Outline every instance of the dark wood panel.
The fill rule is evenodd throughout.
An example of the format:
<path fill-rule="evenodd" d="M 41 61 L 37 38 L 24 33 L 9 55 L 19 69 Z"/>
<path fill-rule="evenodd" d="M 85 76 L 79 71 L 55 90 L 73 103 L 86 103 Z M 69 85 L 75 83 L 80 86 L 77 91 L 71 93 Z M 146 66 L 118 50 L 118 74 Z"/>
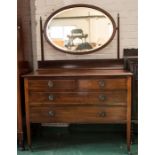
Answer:
<path fill-rule="evenodd" d="M 17 99 L 18 97 L 17 106 L 17 123 L 18 121 L 17 128 L 17 132 L 18 132 L 17 136 L 19 147 L 19 148 L 23 150 L 24 148 L 24 130 L 25 132 L 23 125 L 24 127 L 25 122 L 24 117 L 25 119 L 24 112 L 24 100 L 23 79 L 21 79 L 21 75 L 29 72 L 32 71 L 32 60 L 33 62 L 32 53 L 32 42 L 31 27 L 31 23 L 30 4 L 30 0 L 17 0 L 17 71 L 18 69 L 17 75 L 18 79 L 17 80 L 18 85 L 17 92 Z"/>
<path fill-rule="evenodd" d="M 27 67 L 31 69 L 33 68 L 32 65 L 33 58 L 32 55 L 32 41 L 31 26 L 31 22 L 30 5 L 30 0 L 18 0 L 17 7 L 18 8 L 17 11 L 18 28 L 18 30 L 20 38 L 17 43 L 18 43 L 18 47 L 20 47 L 17 54 L 17 59 L 19 63 L 26 62 L 28 62 L 29 67 L 28 65 Z"/>
<path fill-rule="evenodd" d="M 85 106 L 87 107 L 82 107 L 76 106 L 78 107 L 32 107 L 30 110 L 30 121 L 33 122 L 37 122 L 46 123 L 50 122 L 57 123 L 101 123 L 105 122 L 110 123 L 116 123 L 124 121 L 126 121 L 126 108 L 124 107 L 91 107 Z"/>
<path fill-rule="evenodd" d="M 124 54 L 124 57 L 130 57 L 137 56 L 138 58 L 138 49 L 136 48 L 133 48 L 129 49 L 124 49 L 123 54 L 124 52 L 123 56 Z"/>
<path fill-rule="evenodd" d="M 136 122 L 137 124 L 138 120 L 138 49 L 124 49 L 124 68 L 127 70 L 131 71 L 133 73 L 132 80 L 132 122 Z"/>
<path fill-rule="evenodd" d="M 43 69 L 48 68 L 75 68 L 73 69 L 80 68 L 102 68 L 106 67 L 110 68 L 108 67 L 115 68 L 123 68 L 123 61 L 124 63 L 123 59 L 118 60 L 114 59 L 95 59 L 91 60 L 87 59 L 81 60 L 82 59 L 78 60 L 60 60 L 38 61 L 38 67 Z"/>
<path fill-rule="evenodd" d="M 125 91 L 107 91 L 105 92 L 83 92 L 74 92 L 76 93 L 70 92 L 67 93 L 63 92 L 64 93 L 54 92 L 49 93 L 41 92 L 30 92 L 29 95 L 29 102 L 30 106 L 35 106 L 54 105 L 93 105 L 117 105 L 126 106 L 127 104 L 127 92 Z"/>

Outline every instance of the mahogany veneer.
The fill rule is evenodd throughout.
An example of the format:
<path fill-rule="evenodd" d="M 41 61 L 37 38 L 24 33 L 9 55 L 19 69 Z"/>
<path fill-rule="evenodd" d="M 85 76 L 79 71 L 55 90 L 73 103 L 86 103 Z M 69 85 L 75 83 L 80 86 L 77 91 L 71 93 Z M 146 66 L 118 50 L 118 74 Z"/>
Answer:
<path fill-rule="evenodd" d="M 43 70 L 29 74 L 24 76 L 25 88 L 25 95 L 26 117 L 27 131 L 28 145 L 31 146 L 31 132 L 30 127 L 31 123 L 96 123 L 123 123 L 127 125 L 127 140 L 128 150 L 130 150 L 131 132 L 131 78 L 132 74 L 128 72 L 121 69 L 116 70 L 93 69 L 54 69 L 49 70 Z"/>

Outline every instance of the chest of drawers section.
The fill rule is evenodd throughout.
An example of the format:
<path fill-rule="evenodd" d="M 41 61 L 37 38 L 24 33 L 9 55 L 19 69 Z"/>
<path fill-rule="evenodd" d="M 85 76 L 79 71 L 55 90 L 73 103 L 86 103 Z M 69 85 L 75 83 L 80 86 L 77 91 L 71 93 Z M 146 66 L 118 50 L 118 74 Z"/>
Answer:
<path fill-rule="evenodd" d="M 101 77 L 87 78 L 81 77 L 75 78 L 73 77 L 58 78 L 52 77 L 25 77 L 25 93 L 26 115 L 27 131 L 28 139 L 28 143 L 31 147 L 31 135 L 30 124 L 33 123 L 113 123 L 124 123 L 128 124 L 128 128 L 130 128 L 130 105 L 129 100 L 130 96 L 129 92 L 130 78 L 126 77 Z M 130 135 L 129 130 L 127 134 L 128 144 L 130 140 Z"/>

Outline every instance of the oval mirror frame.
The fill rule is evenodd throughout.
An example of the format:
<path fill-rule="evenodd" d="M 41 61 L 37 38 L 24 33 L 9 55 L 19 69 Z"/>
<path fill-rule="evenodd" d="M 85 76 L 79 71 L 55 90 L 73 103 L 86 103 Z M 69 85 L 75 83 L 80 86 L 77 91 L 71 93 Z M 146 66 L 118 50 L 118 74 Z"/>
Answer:
<path fill-rule="evenodd" d="M 98 7 L 93 5 L 83 4 L 75 4 L 73 5 L 69 5 L 61 8 L 53 12 L 46 20 L 44 26 L 44 34 L 45 38 L 49 44 L 57 50 L 65 53 L 76 55 L 88 54 L 91 53 L 96 52 L 104 48 L 114 39 L 116 32 L 117 29 L 115 21 L 111 15 L 106 11 Z M 68 50 L 64 50 L 60 48 L 59 48 L 56 46 L 50 41 L 46 32 L 47 28 L 49 22 L 54 16 L 62 11 L 73 8 L 77 8 L 78 7 L 84 7 L 93 9 L 101 12 L 107 16 L 110 20 L 112 24 L 113 28 L 113 31 L 111 36 L 106 43 L 99 47 L 92 50 L 81 52 L 74 52 L 70 50 L 66 51 Z"/>

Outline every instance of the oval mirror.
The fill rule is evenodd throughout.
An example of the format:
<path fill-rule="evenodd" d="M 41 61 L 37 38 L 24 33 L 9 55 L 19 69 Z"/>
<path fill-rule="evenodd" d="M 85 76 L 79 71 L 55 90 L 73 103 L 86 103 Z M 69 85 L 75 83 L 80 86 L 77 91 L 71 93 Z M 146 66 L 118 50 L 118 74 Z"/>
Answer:
<path fill-rule="evenodd" d="M 111 42 L 114 37 L 116 30 L 116 25 L 114 20 L 110 14 L 103 10 L 97 7 L 88 5 L 71 5 L 73 6 L 68 6 L 60 9 L 55 12 L 49 16 L 45 23 L 44 31 L 45 37 L 50 45 L 61 51 L 73 54 L 84 54 L 96 51 L 106 46 Z"/>

